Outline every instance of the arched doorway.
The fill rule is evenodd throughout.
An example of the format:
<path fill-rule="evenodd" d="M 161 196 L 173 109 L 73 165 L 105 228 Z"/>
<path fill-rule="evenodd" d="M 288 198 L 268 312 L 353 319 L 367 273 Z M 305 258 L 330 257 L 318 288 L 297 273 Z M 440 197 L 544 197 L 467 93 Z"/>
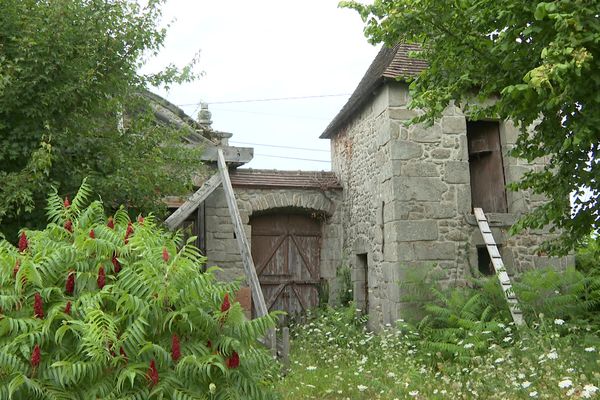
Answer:
<path fill-rule="evenodd" d="M 319 301 L 318 288 L 320 277 L 321 221 L 306 214 L 295 214 L 288 211 L 266 214 L 251 217 L 250 222 L 252 228 L 251 245 L 253 258 L 268 311 L 279 310 L 286 311 L 289 316 L 300 313 L 317 306 Z"/>

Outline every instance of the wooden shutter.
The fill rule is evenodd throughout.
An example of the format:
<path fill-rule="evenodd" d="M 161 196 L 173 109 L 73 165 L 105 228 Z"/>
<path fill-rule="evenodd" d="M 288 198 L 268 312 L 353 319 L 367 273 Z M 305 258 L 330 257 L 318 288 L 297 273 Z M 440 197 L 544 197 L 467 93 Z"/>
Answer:
<path fill-rule="evenodd" d="M 469 159 L 472 207 L 481 207 L 484 212 L 507 213 L 507 205 L 504 172 L 498 122 L 486 121 L 468 121 L 467 126 L 467 132 Z"/>

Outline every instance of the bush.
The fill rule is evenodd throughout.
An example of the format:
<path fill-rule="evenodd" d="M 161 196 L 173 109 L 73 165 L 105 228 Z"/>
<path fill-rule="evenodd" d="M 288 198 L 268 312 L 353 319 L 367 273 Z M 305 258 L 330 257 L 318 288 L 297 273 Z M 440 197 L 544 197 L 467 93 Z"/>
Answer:
<path fill-rule="evenodd" d="M 257 347 L 257 340 L 275 325 L 274 315 L 250 321 L 246 320 L 240 305 L 231 298 L 239 286 L 235 283 L 218 283 L 211 271 L 200 272 L 204 259 L 190 241 L 184 244 L 180 235 L 162 231 L 151 216 L 132 222 L 123 208 L 107 219 L 100 201 L 83 206 L 90 189 L 84 184 L 72 203 L 51 194 L 48 208 L 49 224 L 43 231 L 21 231 L 18 249 L 3 240 L 0 245 L 0 398 L 33 399 L 126 399 L 172 398 L 177 399 L 259 399 L 272 397 L 266 389 L 264 377 L 273 361 L 265 350 Z"/>

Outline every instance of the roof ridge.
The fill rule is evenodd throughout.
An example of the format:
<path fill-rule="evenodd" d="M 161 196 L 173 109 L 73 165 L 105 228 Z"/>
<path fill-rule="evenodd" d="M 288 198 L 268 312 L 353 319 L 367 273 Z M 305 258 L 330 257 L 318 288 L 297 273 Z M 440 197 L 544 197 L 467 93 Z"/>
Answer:
<path fill-rule="evenodd" d="M 392 47 L 383 46 L 367 70 L 365 74 L 352 94 L 340 111 L 329 124 L 319 138 L 330 138 L 336 134 L 338 129 L 349 119 L 351 115 L 364 105 L 371 93 L 383 84 L 384 79 L 396 79 L 400 77 L 415 77 L 428 66 L 425 60 L 414 58 L 409 56 L 409 52 L 421 50 L 421 46 L 417 44 L 399 43 Z"/>

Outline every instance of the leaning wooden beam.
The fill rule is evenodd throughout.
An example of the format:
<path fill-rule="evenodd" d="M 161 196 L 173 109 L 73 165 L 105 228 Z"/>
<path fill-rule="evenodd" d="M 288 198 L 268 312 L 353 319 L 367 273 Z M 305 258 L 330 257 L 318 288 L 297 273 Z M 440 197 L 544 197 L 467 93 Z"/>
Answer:
<path fill-rule="evenodd" d="M 251 254 L 250 246 L 245 234 L 230 179 L 224 156 L 222 150 L 218 148 L 217 156 L 218 166 L 222 181 L 225 195 L 234 228 L 246 275 L 250 285 L 252 294 L 252 300 L 256 308 L 257 316 L 261 317 L 267 314 L 267 309 L 256 271 Z"/>
<path fill-rule="evenodd" d="M 210 195 L 221 183 L 221 175 L 217 172 L 209 179 L 192 195 L 171 215 L 167 219 L 165 223 L 168 228 L 172 230 L 176 228 Z"/>

